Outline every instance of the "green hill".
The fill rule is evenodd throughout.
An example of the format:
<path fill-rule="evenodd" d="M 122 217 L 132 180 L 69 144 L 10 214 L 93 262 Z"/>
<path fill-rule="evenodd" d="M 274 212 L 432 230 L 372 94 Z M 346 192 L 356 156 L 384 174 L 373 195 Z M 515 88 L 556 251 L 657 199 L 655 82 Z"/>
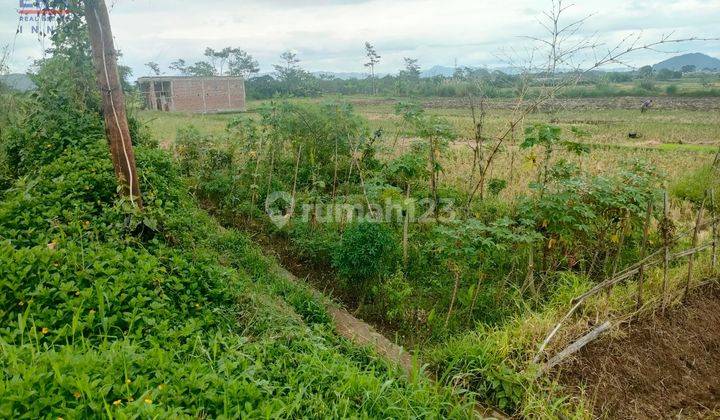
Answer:
<path fill-rule="evenodd" d="M 670 58 L 654 65 L 653 68 L 656 70 L 669 69 L 667 70 L 680 71 L 685 66 L 694 66 L 696 70 L 720 70 L 720 60 L 716 58 L 700 53 L 691 53 Z"/>

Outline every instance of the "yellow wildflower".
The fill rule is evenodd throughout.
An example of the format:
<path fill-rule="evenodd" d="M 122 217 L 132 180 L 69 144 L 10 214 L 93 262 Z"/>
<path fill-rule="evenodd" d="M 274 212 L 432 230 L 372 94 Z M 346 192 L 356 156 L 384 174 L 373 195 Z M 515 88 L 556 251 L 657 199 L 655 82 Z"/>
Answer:
<path fill-rule="evenodd" d="M 145 401 L 144 402 L 147 404 L 152 404 L 153 401 L 151 399 L 147 398 L 143 400 Z"/>
<path fill-rule="evenodd" d="M 49 328 L 45 327 L 43 327 L 41 331 L 42 334 L 48 334 L 49 332 Z"/>

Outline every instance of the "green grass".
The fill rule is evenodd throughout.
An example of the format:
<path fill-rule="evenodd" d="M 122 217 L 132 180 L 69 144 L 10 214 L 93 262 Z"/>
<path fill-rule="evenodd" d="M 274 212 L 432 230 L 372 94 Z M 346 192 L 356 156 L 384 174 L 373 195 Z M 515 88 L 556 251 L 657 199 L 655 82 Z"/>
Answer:
<path fill-rule="evenodd" d="M 147 418 L 250 417 L 296 418 L 393 417 L 466 418 L 472 407 L 472 398 L 461 401 L 447 388 L 437 387 L 421 374 L 410 381 L 367 349 L 359 349 L 335 335 L 328 316 L 309 291 L 274 274 L 273 261 L 266 259 L 244 235 L 221 227 L 196 206 L 166 153 L 141 147 L 136 149 L 145 201 L 144 213 L 138 214 L 116 201 L 116 184 L 105 140 L 71 148 L 13 185 L 0 204 L 0 320 L 0 418 L 41 418 L 136 417 Z"/>

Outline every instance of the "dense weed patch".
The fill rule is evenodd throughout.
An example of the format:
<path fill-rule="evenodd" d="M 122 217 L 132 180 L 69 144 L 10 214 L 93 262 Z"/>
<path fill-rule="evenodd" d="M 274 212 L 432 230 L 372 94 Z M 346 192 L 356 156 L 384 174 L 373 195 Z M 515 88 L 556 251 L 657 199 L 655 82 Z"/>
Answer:
<path fill-rule="evenodd" d="M 430 415 L 451 415 L 455 409 L 449 394 L 422 383 L 407 383 L 367 353 L 355 350 L 332 334 L 327 315 L 308 292 L 284 282 L 267 271 L 271 265 L 239 234 L 222 230 L 194 206 L 180 179 L 173 176 L 172 163 L 159 151 L 138 149 L 138 159 L 152 204 L 143 216 L 130 214 L 113 201 L 115 180 L 102 143 L 87 150 L 69 150 L 56 160 L 16 183 L 0 206 L 0 290 L 0 315 L 4 327 L 0 333 L 3 373 L 0 389 L 0 413 L 8 417 L 116 415 L 120 416 L 300 416 L 403 415 L 415 409 Z M 155 217 L 156 221 L 142 221 L 145 231 L 154 228 L 151 240 L 138 238 L 133 217 Z"/>
<path fill-rule="evenodd" d="M 73 84 L 53 83 L 68 71 L 83 71 L 73 67 L 84 60 L 64 60 L 62 51 L 42 65 L 47 78 L 38 77 L 39 93 L 22 100 L 22 107 L 11 118 L 3 119 L 1 148 L 8 172 L 0 210 L 0 417 L 11 418 L 158 417 L 162 418 L 315 417 L 467 417 L 473 400 L 460 401 L 450 390 L 433 385 L 421 375 L 409 381 L 366 349 L 357 348 L 336 336 L 323 305 L 306 289 L 275 275 L 275 266 L 242 233 L 222 228 L 198 206 L 181 174 L 189 170 L 138 134 L 137 163 L 143 187 L 145 207 L 141 213 L 119 198 L 99 115 L 92 101 L 92 82 Z M 212 155 L 207 170 L 225 168 L 224 155 Z"/>
<path fill-rule="evenodd" d="M 649 204 L 657 217 L 662 210 L 661 188 L 666 177 L 645 160 L 627 160 L 612 171 L 596 173 L 557 155 L 560 150 L 585 156 L 591 150 L 580 140 L 581 130 L 573 130 L 573 138 L 554 125 L 539 124 L 529 127 L 521 147 L 528 150 L 528 163 L 535 171 L 527 192 L 508 200 L 500 195 L 508 181 L 498 178 L 488 179 L 486 195 L 469 206 L 467 188 L 434 184 L 433 177 L 445 171 L 438 156 L 451 153 L 452 128 L 442 118 L 426 118 L 420 108 L 407 104 L 398 104 L 399 133 L 412 132 L 415 137 L 397 151 L 392 134 L 362 130 L 341 131 L 343 144 L 323 127 L 347 127 L 346 113 L 333 124 L 329 107 L 271 104 L 259 120 L 235 120 L 222 135 L 205 136 L 193 128 L 180 130 L 176 158 L 194 168 L 185 172 L 193 191 L 225 224 L 247 226 L 262 234 L 272 234 L 288 243 L 294 258 L 334 272 L 333 284 L 319 286 L 339 290 L 366 320 L 375 321 L 426 347 L 431 369 L 442 382 L 476 393 L 480 400 L 512 413 L 530 416 L 587 415 L 585 403 L 566 394 L 551 380 L 536 380 L 532 359 L 538 346 L 572 298 L 638 258 Z M 582 331 L 586 319 L 634 305 L 634 286 L 617 287 L 612 299 L 595 301 L 570 332 Z M 433 201 L 435 195 L 460 203 L 452 220 L 427 208 L 427 222 L 405 225 L 404 218 L 413 203 Z M 391 209 L 390 217 L 379 219 L 358 218 L 342 212 L 333 216 L 333 206 L 346 205 L 366 210 L 377 202 Z M 272 213 L 287 215 L 280 227 L 267 214 L 266 200 L 277 190 L 291 193 L 294 200 L 273 201 Z M 266 117 L 288 111 L 303 116 L 293 124 Z M 656 291 L 659 285 L 656 273 L 647 287 Z M 648 241 L 656 247 L 660 239 L 652 233 Z M 326 109 L 319 119 L 316 109 Z M 218 166 L 216 156 L 225 156 Z M 676 197 L 686 198 L 675 188 Z"/>

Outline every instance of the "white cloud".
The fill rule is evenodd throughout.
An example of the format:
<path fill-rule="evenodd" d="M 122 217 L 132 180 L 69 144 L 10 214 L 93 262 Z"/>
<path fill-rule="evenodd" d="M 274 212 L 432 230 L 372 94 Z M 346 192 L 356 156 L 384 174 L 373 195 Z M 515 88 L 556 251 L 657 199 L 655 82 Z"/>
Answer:
<path fill-rule="evenodd" d="M 363 71 L 363 43 L 367 40 L 375 44 L 382 58 L 378 71 L 393 72 L 399 68 L 405 55 L 416 57 L 426 66 L 437 64 L 452 65 L 456 58 L 461 65 L 499 65 L 498 53 L 502 48 L 520 50 L 529 42 L 520 35 L 539 35 L 541 30 L 536 20 L 551 2 L 544 0 L 506 0 L 502 2 L 467 0 L 255 0 L 240 2 L 214 2 L 179 0 L 118 0 L 112 3 L 111 18 L 117 45 L 124 54 L 123 61 L 133 67 L 137 76 L 144 72 L 143 63 L 153 60 L 165 65 L 176 58 L 199 60 L 205 47 L 237 46 L 247 50 L 259 60 L 263 70 L 270 70 L 283 50 L 292 49 L 299 53 L 305 67 L 312 70 Z M 647 40 L 675 30 L 679 36 L 720 37 L 717 23 L 720 19 L 720 0 L 582 0 L 568 11 L 568 20 L 595 13 L 586 26 L 587 34 L 597 33 L 598 38 L 610 44 L 629 33 L 643 30 Z M 42 55 L 42 48 L 34 37 L 26 34 L 17 38 L 11 64 L 15 71 L 24 70 L 33 59 Z M 17 23 L 17 0 L 0 0 L 0 44 L 12 44 Z M 718 42 L 700 42 L 689 45 L 676 45 L 673 50 L 698 51 L 720 56 Z M 665 59 L 660 53 L 642 53 L 633 57 L 636 65 Z"/>

